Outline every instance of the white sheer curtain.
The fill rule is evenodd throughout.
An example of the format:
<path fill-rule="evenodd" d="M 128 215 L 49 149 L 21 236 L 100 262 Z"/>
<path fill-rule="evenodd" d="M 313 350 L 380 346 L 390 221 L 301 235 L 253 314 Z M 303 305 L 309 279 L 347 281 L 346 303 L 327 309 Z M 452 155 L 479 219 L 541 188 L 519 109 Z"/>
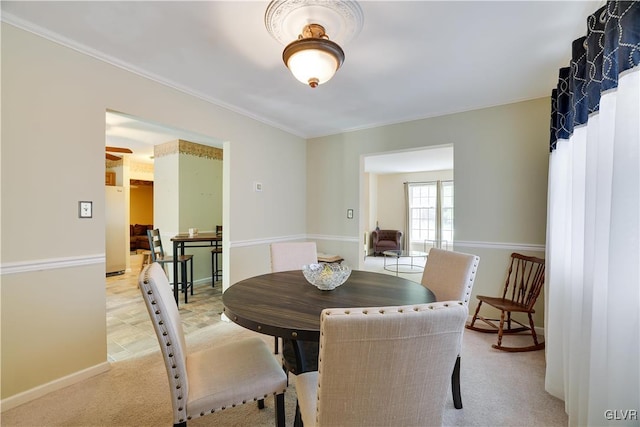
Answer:
<path fill-rule="evenodd" d="M 548 199 L 546 307 L 546 388 L 549 393 L 564 400 L 570 425 L 594 425 L 639 426 L 640 418 L 640 66 L 640 2 L 609 2 L 589 19 L 587 37 L 574 42 L 572 67 L 561 70 L 558 88 L 554 93 Z"/>

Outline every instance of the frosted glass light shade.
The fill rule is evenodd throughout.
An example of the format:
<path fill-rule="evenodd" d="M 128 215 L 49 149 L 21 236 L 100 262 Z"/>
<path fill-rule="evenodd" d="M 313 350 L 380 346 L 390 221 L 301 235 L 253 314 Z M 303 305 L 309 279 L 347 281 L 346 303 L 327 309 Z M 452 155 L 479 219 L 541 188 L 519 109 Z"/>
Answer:
<path fill-rule="evenodd" d="M 283 60 L 294 76 L 298 80 L 304 84 L 307 84 L 313 88 L 330 80 L 342 64 L 344 60 L 344 53 L 340 47 L 335 43 L 326 39 L 307 38 L 298 40 L 291 43 L 286 47 L 283 53 Z"/>
<path fill-rule="evenodd" d="M 287 64 L 288 67 L 296 79 L 305 84 L 309 84 L 311 81 L 315 81 L 319 84 L 323 84 L 334 76 L 339 64 L 335 57 L 325 52 L 318 50 L 305 50 L 296 53 L 291 56 Z"/>

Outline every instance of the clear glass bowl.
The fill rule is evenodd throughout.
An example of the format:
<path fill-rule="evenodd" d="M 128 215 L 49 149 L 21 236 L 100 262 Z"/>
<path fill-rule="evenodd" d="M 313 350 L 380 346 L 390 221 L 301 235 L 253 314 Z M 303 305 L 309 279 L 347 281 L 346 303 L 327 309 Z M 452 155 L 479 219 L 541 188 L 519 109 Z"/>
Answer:
<path fill-rule="evenodd" d="M 348 279 L 351 273 L 351 269 L 348 265 L 335 263 L 318 263 L 316 264 L 309 264 L 302 267 L 303 274 L 307 281 L 321 290 L 332 290 L 341 285 Z"/>

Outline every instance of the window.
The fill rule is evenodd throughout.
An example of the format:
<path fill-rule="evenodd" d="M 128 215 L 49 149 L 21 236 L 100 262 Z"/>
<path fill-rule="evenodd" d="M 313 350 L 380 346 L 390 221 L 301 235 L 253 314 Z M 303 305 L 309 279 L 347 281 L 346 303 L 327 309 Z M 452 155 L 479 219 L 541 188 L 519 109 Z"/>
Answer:
<path fill-rule="evenodd" d="M 410 236 L 412 241 L 436 240 L 436 215 L 437 193 L 437 187 L 436 183 L 426 183 L 424 184 L 413 184 L 409 186 L 410 196 L 411 227 Z"/>
<path fill-rule="evenodd" d="M 451 243 L 453 239 L 454 188 L 453 181 L 433 181 L 435 182 L 415 183 L 409 183 L 409 217 L 410 223 L 409 236 L 412 243 L 423 243 L 427 241 L 433 241 L 437 247 L 443 247 L 442 242 Z"/>
<path fill-rule="evenodd" d="M 441 181 L 441 194 L 442 192 L 441 202 L 440 240 L 452 243 L 454 235 L 454 188 L 453 181 Z"/>

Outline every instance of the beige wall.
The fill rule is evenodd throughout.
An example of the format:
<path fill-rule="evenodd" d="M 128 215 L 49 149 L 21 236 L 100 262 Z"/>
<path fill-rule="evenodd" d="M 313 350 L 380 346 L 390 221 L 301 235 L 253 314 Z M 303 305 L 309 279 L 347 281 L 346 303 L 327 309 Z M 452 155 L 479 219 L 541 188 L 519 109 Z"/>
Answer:
<path fill-rule="evenodd" d="M 97 372 L 106 368 L 98 364 L 106 361 L 106 332 L 104 290 L 104 282 L 101 288 L 93 285 L 97 282 L 96 277 L 104 277 L 105 265 L 95 264 L 80 267 L 58 268 L 14 274 L 2 274 L 1 334 L 2 344 L 2 357 L 1 362 L 3 399 L 16 393 L 38 387 L 94 365 Z"/>
<path fill-rule="evenodd" d="M 235 260 L 227 273 L 226 283 L 255 270 L 253 264 L 265 272 L 269 253 L 263 250 L 264 242 L 277 236 L 304 235 L 306 228 L 306 176 L 305 171 L 306 145 L 303 139 L 80 53 L 2 22 L 2 118 L 1 141 L 2 231 L 1 346 L 3 403 L 36 387 L 55 388 L 61 378 L 101 366 L 106 362 L 104 170 L 105 111 L 111 109 L 175 128 L 184 129 L 224 141 L 227 181 L 223 190 L 226 205 L 223 220 L 228 227 L 225 251 Z M 93 219 L 78 219 L 78 200 L 93 200 Z M 263 180 L 265 191 L 258 195 L 251 190 L 253 180 Z M 81 161 L 68 163 L 69 153 Z"/>
<path fill-rule="evenodd" d="M 368 206 L 361 203 L 372 190 L 364 177 L 362 157 L 366 155 L 450 144 L 454 147 L 455 213 L 455 250 L 481 255 L 481 260 L 473 294 L 496 294 L 502 287 L 506 265 L 511 251 L 544 255 L 548 158 L 548 132 L 550 103 L 548 97 L 524 102 L 312 139 L 307 142 L 308 193 L 315 195 L 307 199 L 307 232 L 317 239 L 319 251 L 328 247 L 341 249 L 346 260 L 356 267 L 362 263 L 360 238 L 376 218 L 367 218 Z M 344 211 L 353 206 L 357 208 L 354 220 L 347 220 Z M 536 325 L 543 325 L 542 302 L 540 297 Z M 475 309 L 475 297 L 470 308 Z"/>
<path fill-rule="evenodd" d="M 178 230 L 181 234 L 188 232 L 189 228 L 196 228 L 201 231 L 215 231 L 216 225 L 222 225 L 222 160 L 202 157 L 181 153 L 179 157 L 179 181 L 180 185 L 179 204 L 180 205 Z M 211 264 L 211 248 L 192 248 L 187 251 L 194 256 L 194 280 L 196 284 L 209 281 L 212 275 Z"/>
<path fill-rule="evenodd" d="M 187 154 L 180 154 L 180 170 L 179 174 L 180 190 L 179 201 L 181 207 L 180 211 L 179 232 L 188 232 L 188 228 L 197 228 L 203 231 L 215 231 L 216 225 L 222 225 L 222 160 L 199 157 Z"/>

